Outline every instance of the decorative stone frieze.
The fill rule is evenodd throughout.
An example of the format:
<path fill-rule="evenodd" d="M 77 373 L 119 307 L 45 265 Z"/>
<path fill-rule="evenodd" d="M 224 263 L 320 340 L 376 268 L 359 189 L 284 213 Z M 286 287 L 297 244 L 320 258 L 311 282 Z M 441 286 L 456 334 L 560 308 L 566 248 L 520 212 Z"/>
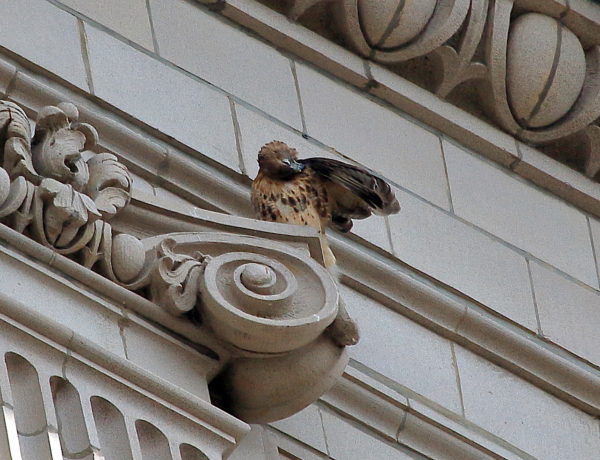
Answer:
<path fill-rule="evenodd" d="M 127 204 L 130 198 L 131 178 L 126 168 L 110 153 L 95 153 L 91 150 L 98 142 L 98 134 L 91 125 L 77 122 L 79 115 L 76 107 L 68 103 L 45 107 L 39 113 L 33 137 L 30 121 L 24 111 L 14 103 L 2 101 L 0 107 L 0 144 L 3 148 L 0 193 L 0 219 L 19 232 L 26 233 L 38 242 L 64 255 L 79 257 L 84 266 L 91 267 L 101 260 L 107 274 L 117 282 L 126 282 L 138 275 L 143 263 L 139 256 L 141 245 L 134 237 L 116 236 L 114 240 L 108 220 Z M 131 256 L 123 257 L 124 242 Z"/>
<path fill-rule="evenodd" d="M 541 147 L 549 154 L 576 166 L 590 178 L 595 178 L 599 172 L 596 132 L 600 115 L 600 32 L 592 27 L 574 27 L 573 21 L 563 20 L 569 8 L 550 8 L 542 2 L 519 0 L 428 0 L 420 2 L 407 2 L 396 0 L 293 0 L 287 15 L 330 37 L 331 33 L 319 24 L 330 24 L 326 17 L 315 20 L 315 11 L 324 16 L 330 16 L 336 27 L 340 42 L 366 59 L 389 66 L 396 72 L 455 104 L 479 115 L 484 112 L 492 122 L 522 141 Z"/>
<path fill-rule="evenodd" d="M 206 337 L 198 343 L 212 344 L 220 366 L 216 381 L 226 408 L 246 422 L 267 422 L 289 416 L 313 402 L 333 385 L 341 375 L 349 359 L 343 344 L 356 343 L 339 337 L 345 333 L 333 322 L 339 314 L 349 323 L 340 300 L 336 283 L 325 268 L 305 253 L 264 238 L 214 232 L 172 233 L 141 239 L 131 234 L 115 232 L 108 221 L 129 203 L 132 178 L 113 154 L 92 151 L 99 137 L 91 125 L 77 122 L 78 112 L 73 104 L 63 103 L 40 110 L 32 137 L 31 123 L 24 111 L 14 103 L 2 101 L 0 107 L 0 146 L 3 150 L 0 172 L 0 217 L 2 222 L 58 253 L 100 273 L 121 287 L 141 294 L 173 316 L 189 315 L 199 334 Z"/>

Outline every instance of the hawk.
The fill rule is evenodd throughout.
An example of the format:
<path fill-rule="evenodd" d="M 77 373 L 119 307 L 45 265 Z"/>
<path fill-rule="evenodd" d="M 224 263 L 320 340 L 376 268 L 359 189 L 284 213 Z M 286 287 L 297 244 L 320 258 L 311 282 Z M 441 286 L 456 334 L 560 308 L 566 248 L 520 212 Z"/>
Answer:
<path fill-rule="evenodd" d="M 252 185 L 252 203 L 258 219 L 276 222 L 310 226 L 318 230 L 322 241 L 325 266 L 330 267 L 335 264 L 335 258 L 329 247 L 325 235 L 326 227 L 332 227 L 342 232 L 347 232 L 353 227 L 352 219 L 364 219 L 373 214 L 385 216 L 396 213 L 401 209 L 390 186 L 382 179 L 362 168 L 327 158 L 318 158 L 298 159 L 296 150 L 279 141 L 272 141 L 262 147 L 258 155 L 259 171 Z"/>

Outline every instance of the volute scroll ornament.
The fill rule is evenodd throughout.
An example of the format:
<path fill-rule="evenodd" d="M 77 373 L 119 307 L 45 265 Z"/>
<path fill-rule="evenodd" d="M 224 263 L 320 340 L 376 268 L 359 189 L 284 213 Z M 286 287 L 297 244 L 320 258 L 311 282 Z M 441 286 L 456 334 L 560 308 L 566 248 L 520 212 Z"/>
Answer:
<path fill-rule="evenodd" d="M 346 349 L 332 338 L 328 330 L 338 314 L 340 302 L 336 283 L 327 270 L 315 261 L 280 244 L 259 237 L 208 233 L 172 233 L 142 240 L 148 253 L 157 255 L 147 282 L 151 300 L 177 316 L 193 312 L 203 331 L 218 340 L 228 356 L 217 379 L 225 390 L 226 405 L 237 416 L 250 423 L 264 423 L 292 415 L 314 401 L 332 386 L 341 375 L 348 361 Z"/>

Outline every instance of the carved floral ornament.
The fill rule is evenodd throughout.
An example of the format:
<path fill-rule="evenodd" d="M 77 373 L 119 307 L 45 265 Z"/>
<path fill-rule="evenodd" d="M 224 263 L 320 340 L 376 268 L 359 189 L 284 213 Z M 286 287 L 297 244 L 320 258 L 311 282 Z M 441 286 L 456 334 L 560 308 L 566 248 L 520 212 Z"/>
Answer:
<path fill-rule="evenodd" d="M 531 11 L 535 2 L 510 0 L 290 0 L 289 17 L 301 20 L 307 11 L 318 4 L 328 4 L 330 8 L 322 10 L 330 13 L 345 45 L 369 60 L 388 65 L 406 77 L 469 110 L 473 97 L 461 99 L 465 82 L 476 83 L 478 106 L 502 128 L 524 142 L 540 146 L 549 145 L 547 151 L 563 160 L 568 155 L 591 179 L 599 174 L 600 167 L 600 36 L 579 38 L 578 32 L 562 24 L 562 17 L 553 17 L 542 11 Z M 566 146 L 569 152 L 556 152 Z M 573 151 L 576 145 L 580 151 Z"/>
<path fill-rule="evenodd" d="M 123 287 L 141 294 L 173 315 L 180 316 L 189 313 L 198 320 L 198 334 L 209 338 L 198 343 L 215 345 L 214 353 L 219 356 L 220 372 L 217 378 L 226 390 L 227 406 L 238 417 L 248 422 L 263 423 L 289 416 L 311 403 L 331 387 L 341 375 L 348 361 L 347 353 L 330 327 L 340 312 L 340 301 L 336 284 L 326 269 L 305 254 L 292 251 L 284 245 L 261 238 L 214 232 L 174 233 L 141 239 L 132 235 L 114 232 L 109 222 L 130 201 L 131 175 L 113 154 L 93 151 L 98 139 L 97 131 L 87 123 L 78 123 L 78 111 L 72 104 L 63 103 L 40 110 L 33 134 L 29 118 L 17 104 L 0 100 L 0 222 L 32 238 L 39 243 L 96 271 Z"/>

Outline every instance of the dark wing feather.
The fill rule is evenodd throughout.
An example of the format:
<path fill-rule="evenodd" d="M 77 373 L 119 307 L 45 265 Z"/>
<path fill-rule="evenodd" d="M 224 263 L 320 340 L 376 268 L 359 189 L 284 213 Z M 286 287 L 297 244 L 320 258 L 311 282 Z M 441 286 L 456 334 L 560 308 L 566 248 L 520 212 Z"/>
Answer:
<path fill-rule="evenodd" d="M 332 223 L 341 230 L 349 231 L 351 225 L 351 221 L 349 227 L 347 220 L 354 218 L 367 218 L 372 212 L 379 215 L 386 215 L 397 213 L 400 207 L 389 184 L 382 179 L 361 168 L 335 160 L 324 158 L 310 158 L 299 161 L 309 167 L 320 177 L 325 180 L 329 193 L 335 201 L 332 212 L 333 216 Z M 337 220 L 342 225 L 337 225 Z"/>

